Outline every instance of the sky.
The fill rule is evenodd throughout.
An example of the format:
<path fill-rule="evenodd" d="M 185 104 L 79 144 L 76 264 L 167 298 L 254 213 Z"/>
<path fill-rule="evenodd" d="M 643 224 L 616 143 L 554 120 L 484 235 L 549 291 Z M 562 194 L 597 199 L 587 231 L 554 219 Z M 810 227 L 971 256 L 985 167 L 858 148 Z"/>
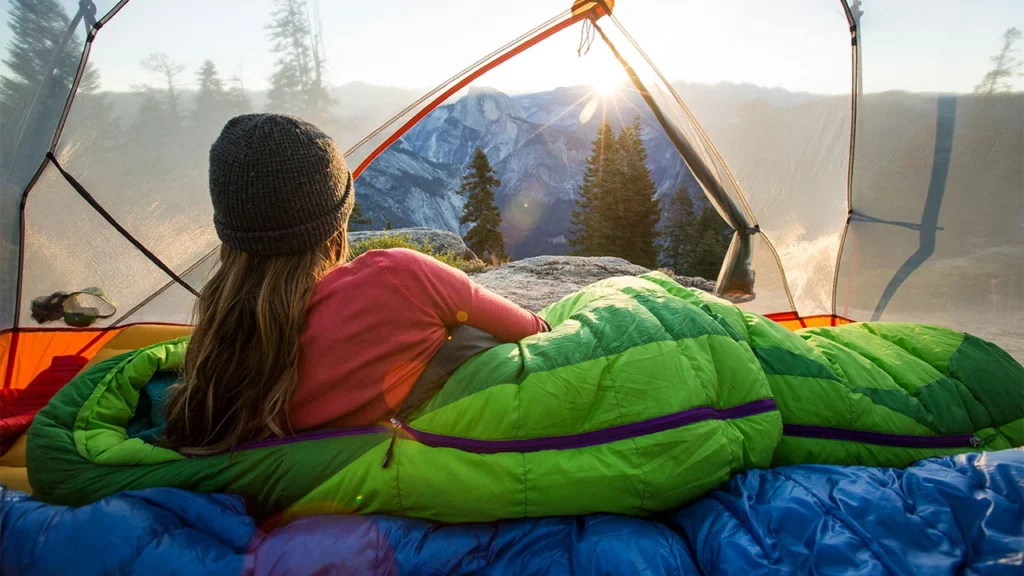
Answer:
<path fill-rule="evenodd" d="M 850 44 L 846 20 L 840 0 L 619 0 L 614 13 L 669 79 L 701 83 L 742 82 L 797 91 L 839 94 L 850 88 Z M 431 88 L 484 55 L 570 6 L 569 0 L 518 0 L 506 3 L 477 0 L 340 0 L 319 0 L 331 84 L 336 86 L 353 81 L 418 89 Z M 1017 0 L 864 0 L 863 42 L 864 89 L 869 92 L 897 89 L 927 92 L 969 92 L 991 66 L 988 59 L 999 51 L 1002 32 L 1012 25 L 1024 30 L 1024 2 Z M 248 90 L 265 89 L 274 61 L 265 27 L 273 10 L 273 0 L 131 0 L 97 37 L 89 60 L 100 70 L 103 90 L 125 91 L 138 84 L 158 82 L 138 64 L 148 53 L 163 52 L 187 68 L 182 81 L 188 87 L 203 59 L 212 59 L 225 76 L 238 75 Z M 589 55 L 577 57 L 580 28 L 575 26 L 510 61 L 478 81 L 514 94 L 580 84 L 603 84 L 625 78 L 598 40 Z M 0 0 L 0 39 L 5 54 L 10 33 L 6 21 L 10 0 Z M 101 14 L 115 4 L 115 0 L 95 0 Z M 72 14 L 78 1 L 60 0 Z M 1024 41 L 1016 54 L 1024 59 Z"/>

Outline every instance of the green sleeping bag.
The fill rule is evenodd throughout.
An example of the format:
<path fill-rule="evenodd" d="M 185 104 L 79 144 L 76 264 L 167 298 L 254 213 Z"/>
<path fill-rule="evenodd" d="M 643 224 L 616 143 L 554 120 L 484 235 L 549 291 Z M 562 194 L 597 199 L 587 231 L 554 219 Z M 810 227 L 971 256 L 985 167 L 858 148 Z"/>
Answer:
<path fill-rule="evenodd" d="M 244 493 L 253 499 L 261 516 L 278 515 L 283 519 L 322 513 L 389 513 L 453 522 L 606 512 L 641 515 L 677 507 L 722 484 L 736 471 L 797 462 L 903 466 L 920 458 L 977 449 L 996 449 L 1024 445 L 1024 369 L 997 347 L 956 331 L 904 324 L 862 324 L 794 333 L 706 294 L 680 286 L 661 273 L 603 280 L 550 306 L 541 313 L 554 330 L 482 352 L 462 365 L 433 397 L 402 421 L 376 427 L 314 431 L 290 438 L 251 443 L 225 455 L 189 458 L 128 436 L 126 428 L 139 402 L 139 392 L 156 373 L 180 370 L 188 339 L 158 344 L 100 363 L 73 380 L 37 415 L 28 436 L 29 479 L 38 497 L 58 504 L 83 504 L 122 490 L 165 485 L 201 491 Z"/>

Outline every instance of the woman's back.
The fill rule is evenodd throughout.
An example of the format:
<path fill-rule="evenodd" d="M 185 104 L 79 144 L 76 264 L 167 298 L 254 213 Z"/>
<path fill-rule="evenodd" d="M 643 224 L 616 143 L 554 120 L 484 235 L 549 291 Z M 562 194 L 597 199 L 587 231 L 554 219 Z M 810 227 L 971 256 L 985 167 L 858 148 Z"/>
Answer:
<path fill-rule="evenodd" d="M 428 363 L 447 338 L 449 327 L 466 324 L 494 335 L 501 342 L 513 342 L 547 328 L 537 316 L 474 284 L 464 273 L 410 249 L 373 250 L 334 270 L 317 283 L 309 303 L 306 324 L 301 341 L 298 384 L 289 411 L 290 424 L 296 431 L 326 426 L 361 426 L 387 420 L 398 410 Z"/>

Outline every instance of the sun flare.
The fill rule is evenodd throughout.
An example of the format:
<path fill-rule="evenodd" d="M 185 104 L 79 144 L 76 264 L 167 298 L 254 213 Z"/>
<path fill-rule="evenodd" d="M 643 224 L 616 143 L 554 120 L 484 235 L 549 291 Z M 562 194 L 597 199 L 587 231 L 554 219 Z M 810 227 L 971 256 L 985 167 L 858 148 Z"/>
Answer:
<path fill-rule="evenodd" d="M 591 80 L 590 84 L 594 92 L 604 97 L 612 96 L 619 89 L 619 84 L 612 74 L 603 74 L 601 75 L 595 75 Z"/>

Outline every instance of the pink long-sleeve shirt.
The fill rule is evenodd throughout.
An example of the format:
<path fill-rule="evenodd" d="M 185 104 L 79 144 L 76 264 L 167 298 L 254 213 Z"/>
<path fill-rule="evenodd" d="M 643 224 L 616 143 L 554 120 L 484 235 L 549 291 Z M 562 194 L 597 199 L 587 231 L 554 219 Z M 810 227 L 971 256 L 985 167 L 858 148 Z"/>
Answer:
<path fill-rule="evenodd" d="M 503 342 L 512 342 L 547 329 L 544 320 L 472 282 L 466 274 L 418 252 L 404 249 L 373 250 L 332 271 L 316 285 L 309 304 L 307 321 L 301 340 L 298 382 L 289 410 L 290 425 L 297 431 L 321 427 L 364 426 L 387 420 L 397 412 L 431 358 L 447 338 L 447 328 L 462 324 L 484 330 Z"/>

